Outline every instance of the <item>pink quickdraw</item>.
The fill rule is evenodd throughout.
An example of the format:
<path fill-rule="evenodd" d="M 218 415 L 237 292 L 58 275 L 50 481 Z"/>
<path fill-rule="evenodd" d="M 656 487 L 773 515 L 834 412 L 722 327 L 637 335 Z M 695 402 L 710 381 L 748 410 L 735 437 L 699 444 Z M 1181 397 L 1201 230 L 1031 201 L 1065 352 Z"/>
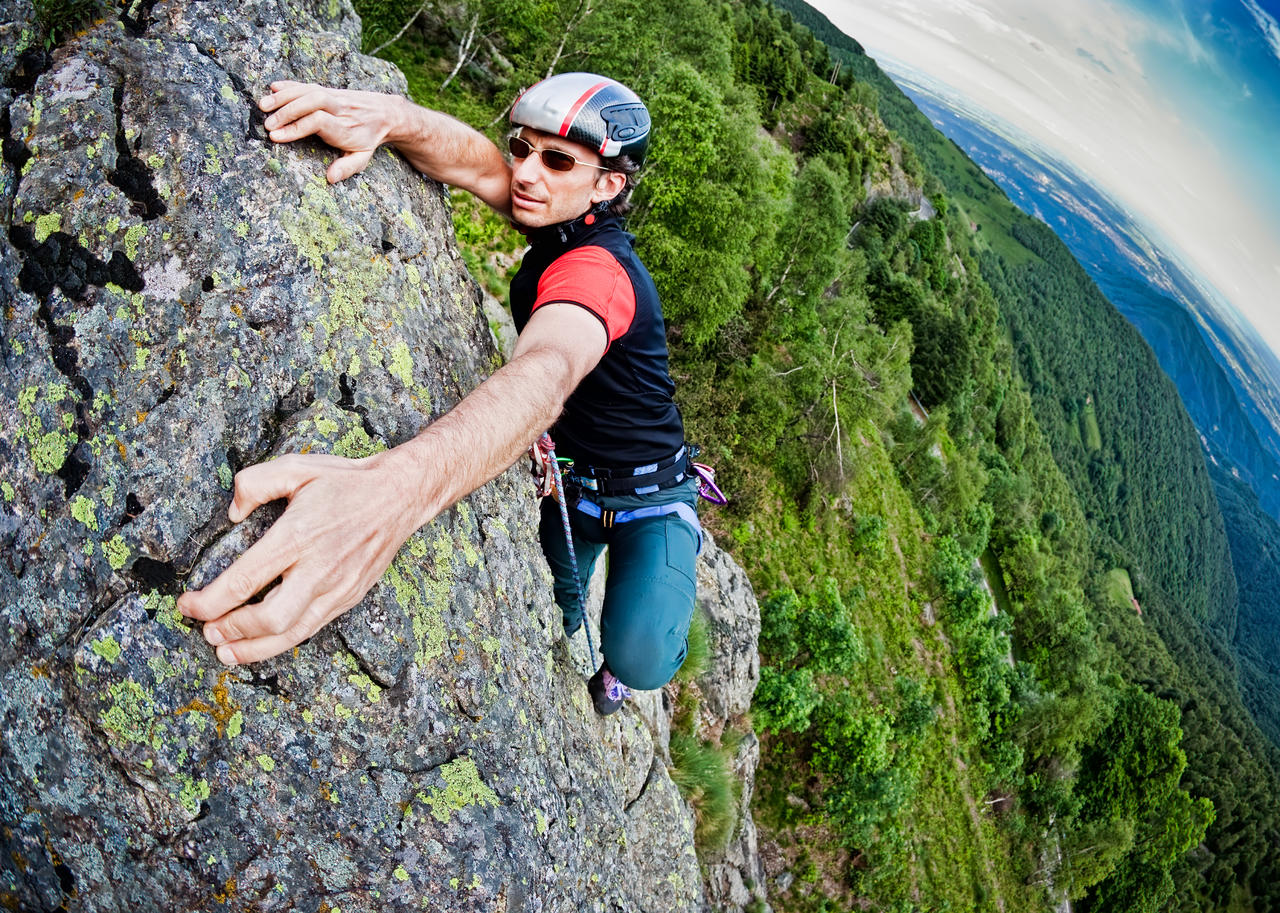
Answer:
<path fill-rule="evenodd" d="M 720 505 L 727 505 L 727 497 L 715 483 L 715 470 L 708 465 L 696 462 L 692 464 L 695 475 L 699 478 L 698 495 L 713 504 Z"/>

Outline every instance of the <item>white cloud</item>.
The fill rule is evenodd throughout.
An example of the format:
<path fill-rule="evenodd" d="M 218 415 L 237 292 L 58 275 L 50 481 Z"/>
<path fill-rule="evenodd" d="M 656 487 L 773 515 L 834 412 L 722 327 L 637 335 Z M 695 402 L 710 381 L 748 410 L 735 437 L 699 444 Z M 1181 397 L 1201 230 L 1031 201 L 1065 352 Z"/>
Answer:
<path fill-rule="evenodd" d="M 1254 19 L 1267 43 L 1270 47 L 1274 56 L 1280 59 L 1280 25 L 1275 18 L 1268 13 L 1254 0 L 1241 0 L 1244 6 Z"/>
<path fill-rule="evenodd" d="M 1210 51 L 1206 49 L 1184 16 L 1180 18 L 1182 29 L 1181 42 L 1189 58 L 1193 64 L 1207 64 L 1217 69 L 1216 61 Z"/>
<path fill-rule="evenodd" d="M 1263 333 L 1270 347 L 1280 352 L 1280 322 L 1274 314 L 1274 271 L 1280 246 L 1280 223 L 1262 204 L 1255 178 L 1239 163 L 1238 150 L 1215 134 L 1158 74 L 1149 50 L 1155 45 L 1211 66 L 1212 39 L 1195 40 L 1185 20 L 1141 15 L 1132 7 L 1103 0 L 1057 0 L 1052 4 L 1030 4 L 1019 0 L 810 0 L 894 73 L 913 73 L 969 116 L 990 122 L 992 114 L 1042 149 L 1071 164 L 1166 240 L 1171 252 L 1230 297 L 1230 303 Z M 1254 15 L 1280 56 L 1280 27 L 1251 0 L 1242 0 Z M 1247 244 L 1232 243 L 1231 238 L 1249 239 Z"/>

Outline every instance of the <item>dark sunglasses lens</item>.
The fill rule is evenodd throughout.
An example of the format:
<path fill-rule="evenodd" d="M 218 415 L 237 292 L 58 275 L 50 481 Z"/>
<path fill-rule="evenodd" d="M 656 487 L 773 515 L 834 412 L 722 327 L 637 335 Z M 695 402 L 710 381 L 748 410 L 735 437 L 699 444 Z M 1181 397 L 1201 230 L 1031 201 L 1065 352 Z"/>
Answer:
<path fill-rule="evenodd" d="M 542 149 L 540 153 L 543 163 L 551 170 L 561 172 L 567 172 L 573 169 L 577 163 L 576 159 L 570 154 L 550 149 Z"/>
<path fill-rule="evenodd" d="M 512 136 L 508 138 L 509 150 L 513 158 L 522 159 L 527 157 L 532 151 L 532 146 L 525 140 L 517 136 Z"/>

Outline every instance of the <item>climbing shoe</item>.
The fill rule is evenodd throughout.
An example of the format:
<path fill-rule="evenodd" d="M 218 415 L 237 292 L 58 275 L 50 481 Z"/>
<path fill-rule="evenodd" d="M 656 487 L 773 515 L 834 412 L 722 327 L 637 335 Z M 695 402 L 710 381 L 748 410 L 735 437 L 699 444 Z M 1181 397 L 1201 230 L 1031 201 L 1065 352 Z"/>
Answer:
<path fill-rule="evenodd" d="M 615 677 L 604 663 L 588 681 L 588 686 L 596 711 L 604 717 L 617 711 L 631 694 L 631 690 Z"/>

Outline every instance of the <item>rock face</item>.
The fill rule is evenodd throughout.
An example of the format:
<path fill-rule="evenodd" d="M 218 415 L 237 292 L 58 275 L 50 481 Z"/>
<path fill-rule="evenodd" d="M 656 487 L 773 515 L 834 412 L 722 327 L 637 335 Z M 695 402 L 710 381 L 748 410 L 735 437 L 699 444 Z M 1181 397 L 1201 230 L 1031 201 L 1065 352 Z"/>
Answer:
<path fill-rule="evenodd" d="M 758 853 L 757 835 L 750 809 L 759 757 L 759 741 L 741 719 L 748 709 L 760 675 L 757 645 L 760 631 L 760 609 L 744 570 L 726 553 L 709 540 L 697 567 L 698 603 L 707 620 L 710 655 L 707 669 L 696 680 L 702 699 L 699 725 L 704 734 L 717 737 L 730 725 L 747 733 L 738 746 L 732 769 L 741 786 L 735 825 L 727 846 L 702 857 L 708 902 L 715 910 L 737 913 L 765 900 L 765 877 Z"/>
<path fill-rule="evenodd" d="M 698 566 L 697 577 L 699 606 L 707 618 L 711 655 L 708 670 L 698 679 L 705 706 L 713 718 L 724 721 L 740 717 L 748 711 L 760 674 L 758 647 L 760 628 L 759 608 L 746 574 L 726 552 L 709 543 Z"/>
<path fill-rule="evenodd" d="M 174 608 L 175 594 L 211 579 L 268 526 L 270 510 L 233 529 L 225 518 L 233 472 L 279 453 L 324 451 L 355 457 L 404 441 L 475 386 L 498 363 L 474 286 L 458 264 L 443 190 L 383 150 L 363 175 L 331 188 L 322 175 L 332 153 L 313 141 L 279 148 L 266 139 L 254 101 L 279 77 L 403 93 L 403 77 L 386 63 L 358 55 L 359 25 L 346 0 L 247 0 L 235 5 L 166 0 L 135 0 L 48 55 L 30 49 L 31 3 L 0 0 L 3 156 L 0 208 L 9 224 L 0 252 L 0 818 L 0 908 L 43 911 L 300 910 L 695 911 L 705 904 L 689 811 L 669 777 L 652 712 L 596 717 L 563 637 L 536 539 L 536 508 L 520 472 L 501 476 L 415 535 L 364 603 L 290 654 L 255 666 L 226 669 Z"/>

